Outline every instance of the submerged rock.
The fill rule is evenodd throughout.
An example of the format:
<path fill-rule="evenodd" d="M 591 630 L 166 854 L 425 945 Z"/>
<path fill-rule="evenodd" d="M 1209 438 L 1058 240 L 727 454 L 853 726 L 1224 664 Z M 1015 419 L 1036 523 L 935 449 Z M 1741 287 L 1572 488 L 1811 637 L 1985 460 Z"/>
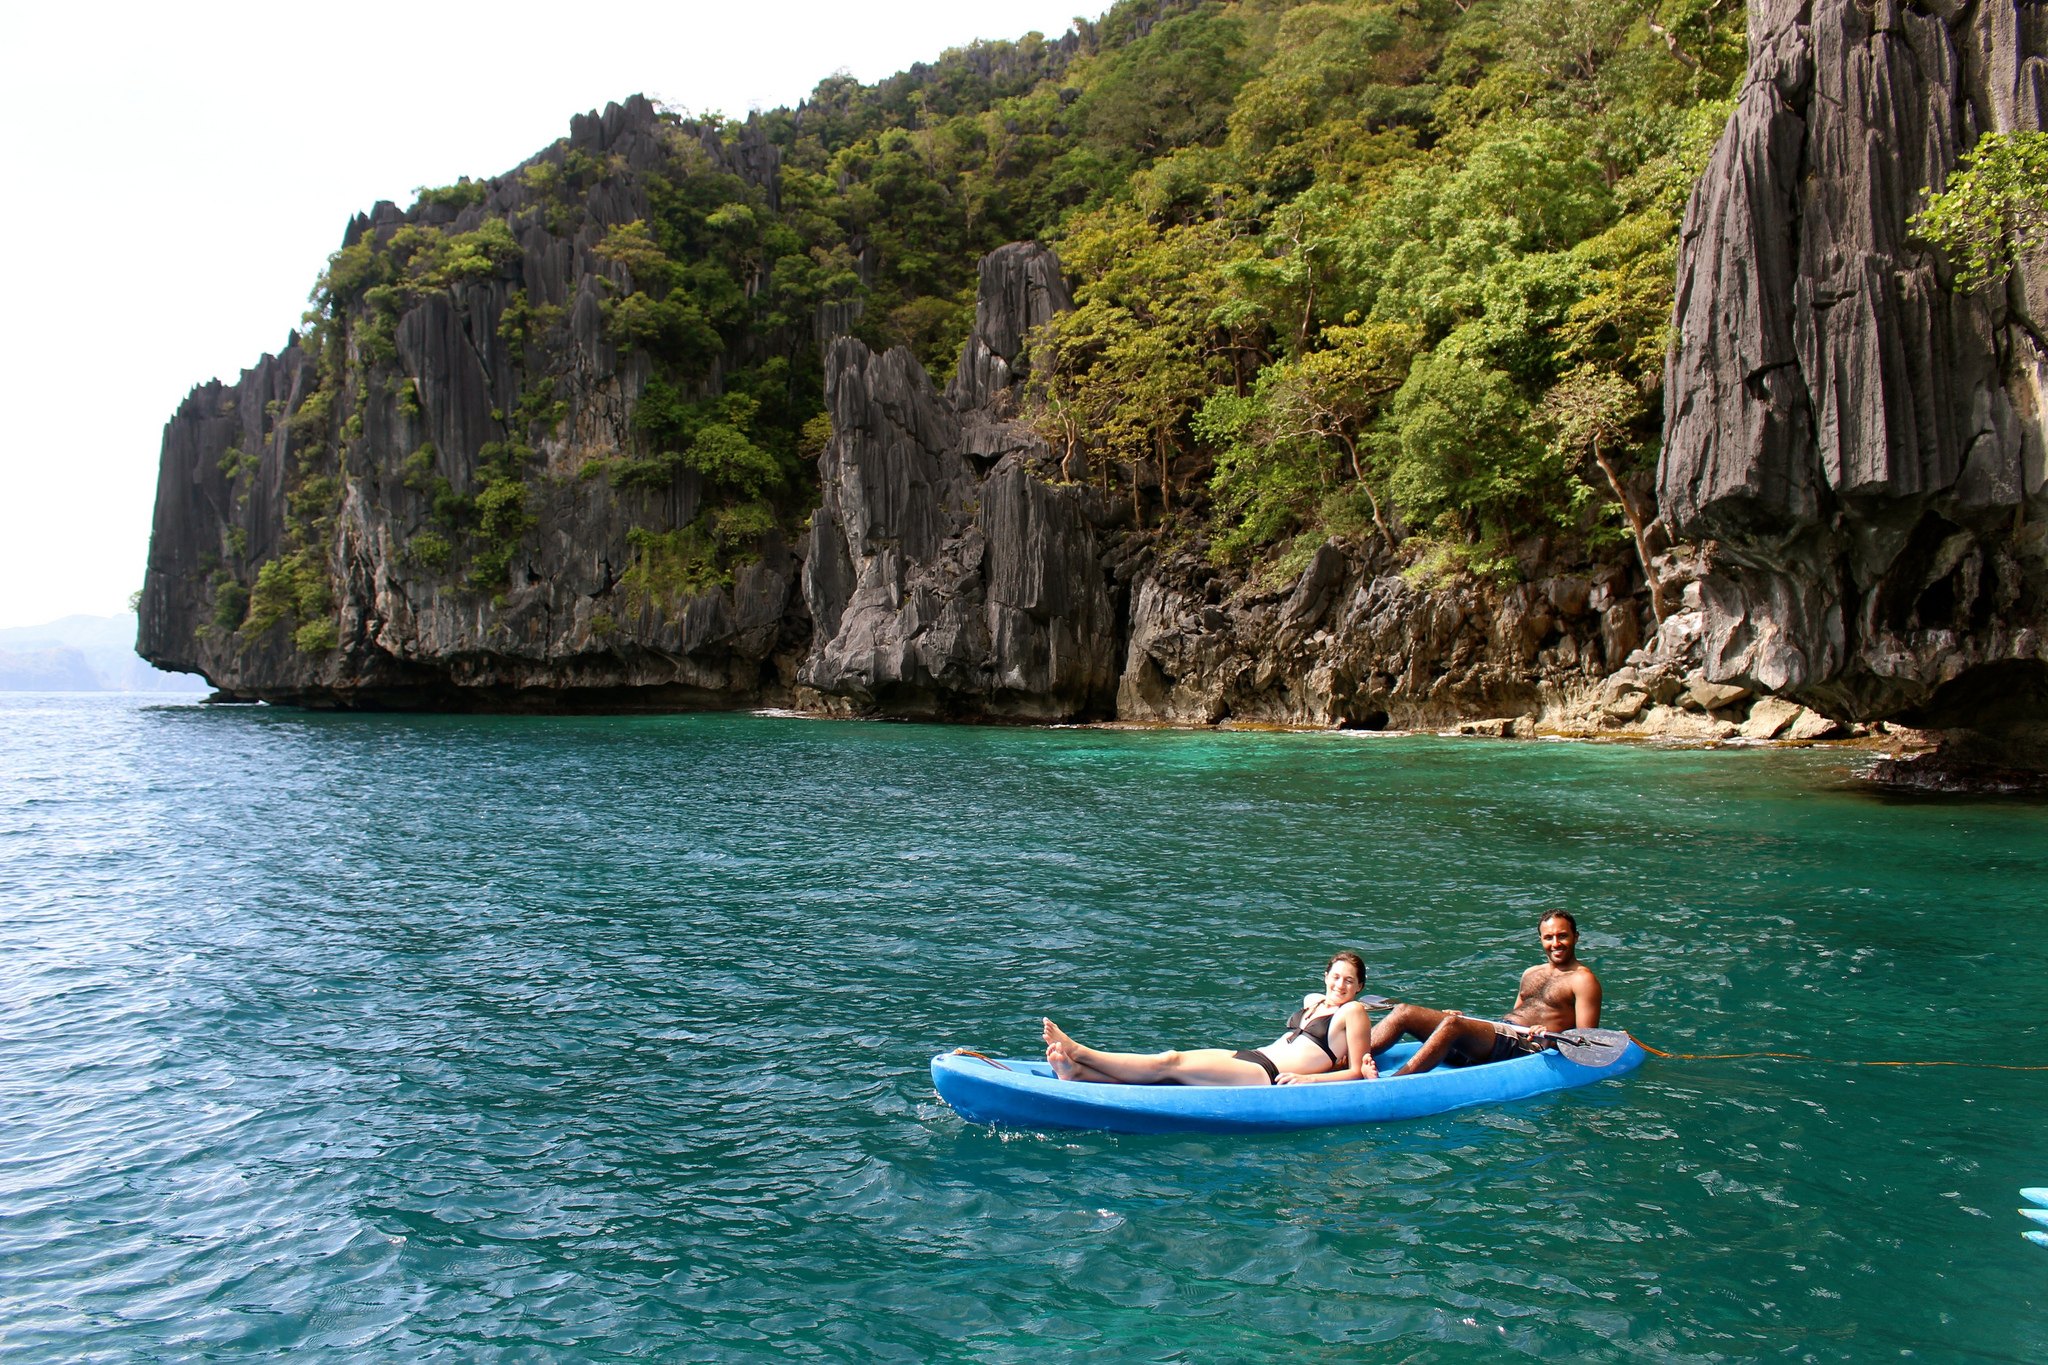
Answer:
<path fill-rule="evenodd" d="M 1999 764 L 1937 751 L 1924 754 L 1880 758 L 1864 776 L 1875 785 L 1911 792 L 1941 795 L 2048 795 L 2048 768 Z"/>

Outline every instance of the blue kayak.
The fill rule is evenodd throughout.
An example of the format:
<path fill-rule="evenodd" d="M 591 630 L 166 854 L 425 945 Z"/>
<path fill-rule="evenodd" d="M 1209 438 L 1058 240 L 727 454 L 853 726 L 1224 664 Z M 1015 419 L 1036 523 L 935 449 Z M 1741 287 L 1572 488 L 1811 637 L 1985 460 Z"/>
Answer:
<path fill-rule="evenodd" d="M 1437 1069 L 1411 1077 L 1274 1086 L 1119 1085 L 1059 1080 L 1045 1060 L 1000 1059 L 1001 1066 L 970 1054 L 940 1054 L 931 1060 L 932 1079 L 940 1097 L 967 1121 L 1027 1129 L 1065 1128 L 1130 1133 L 1283 1131 L 1418 1118 L 1472 1106 L 1515 1101 L 1624 1074 L 1639 1066 L 1647 1054 L 1631 1039 L 1615 1059 L 1601 1066 L 1580 1065 L 1551 1050 L 1478 1066 Z M 1390 1049 L 1379 1058 L 1382 1071 L 1394 1071 L 1421 1045 L 1407 1042 Z"/>

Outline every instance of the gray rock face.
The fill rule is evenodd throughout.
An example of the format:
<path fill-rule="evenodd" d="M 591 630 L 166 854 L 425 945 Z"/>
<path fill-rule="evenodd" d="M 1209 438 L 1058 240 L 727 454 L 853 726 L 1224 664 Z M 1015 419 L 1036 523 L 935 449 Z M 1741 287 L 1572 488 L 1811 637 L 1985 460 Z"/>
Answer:
<path fill-rule="evenodd" d="M 1297 579 L 1270 590 L 1218 571 L 1189 549 L 1153 563 L 1149 547 L 1138 550 L 1127 657 L 1117 695 L 1122 719 L 1182 724 L 1251 723 L 1381 729 L 1437 728 L 1478 717 L 1561 717 L 1589 696 L 1609 669 L 1602 641 L 1603 621 L 1582 578 L 1560 576 L 1504 589 L 1466 582 L 1418 586 L 1402 573 L 1404 560 L 1375 537 L 1361 544 L 1325 543 Z"/>
<path fill-rule="evenodd" d="M 1636 645 L 1640 607 L 1609 567 L 1589 577 L 1557 576 L 1504 592 L 1466 586 L 1415 589 L 1401 574 L 1402 560 L 1382 542 L 1323 546 L 1299 576 L 1270 591 L 1215 569 L 1193 545 L 1161 556 L 1157 533 L 1118 528 L 1127 508 L 1090 487 L 1052 480 L 1054 455 L 1031 429 L 1006 419 L 1023 384 L 1024 336 L 1070 302 L 1056 256 L 1036 244 L 1011 244 L 983 260 L 977 321 L 944 397 L 905 350 L 878 356 L 854 339 L 836 341 L 827 356 L 827 395 L 836 435 L 819 461 L 824 498 L 802 552 L 804 597 L 817 632 L 799 675 L 799 704 L 831 711 L 1037 719 L 1107 716 L 1138 722 L 1214 724 L 1227 719 L 1287 725 L 1434 726 L 1471 717 L 1564 710 Z"/>
<path fill-rule="evenodd" d="M 395 321 L 392 360 L 372 362 L 340 392 L 329 420 L 341 435 L 324 451 L 294 440 L 287 421 L 318 385 L 313 360 L 296 345 L 244 372 L 236 384 L 197 387 L 167 424 L 137 649 L 160 667 L 203 673 L 225 695 L 318 706 L 663 708 L 787 702 L 809 633 L 791 551 L 772 536 L 729 585 L 676 594 L 631 590 L 621 579 L 637 555 L 628 533 L 686 526 L 698 511 L 701 488 L 687 469 L 663 489 L 615 489 L 607 479 L 582 477 L 592 460 L 642 455 L 632 418 L 651 373 L 644 353 L 621 355 L 605 336 L 600 302 L 609 288 L 630 288 L 630 272 L 594 252 L 609 227 L 649 216 L 644 172 L 685 175 L 692 164 L 737 175 L 774 196 L 778 152 L 755 127 L 729 146 L 713 131 L 667 121 L 640 97 L 574 120 L 571 136 L 520 169 L 583 152 L 613 168 L 574 205 L 569 236 L 550 230 L 551 212 L 517 172 L 489 183 L 485 202 L 460 209 L 425 203 L 406 215 L 387 202 L 350 222 L 344 245 L 392 235 L 410 223 L 472 232 L 490 218 L 504 222 L 521 249 L 516 261 L 426 295 Z M 526 479 L 535 528 L 521 540 L 502 591 L 466 587 L 463 563 L 423 550 L 430 537 L 456 538 L 433 520 L 434 480 L 473 494 L 486 446 L 524 437 L 513 413 L 523 393 L 544 385 L 566 404 L 566 414 L 539 446 Z M 338 640 L 333 648 L 299 648 L 290 619 L 260 633 L 221 624 L 223 594 L 287 552 L 288 490 L 311 474 L 333 489 L 315 536 L 329 575 Z M 560 309 L 559 321 L 521 346 L 501 326 L 521 289 L 528 307 Z"/>
<path fill-rule="evenodd" d="M 1013 243 L 999 248 L 980 261 L 975 326 L 965 346 L 947 395 L 961 411 L 985 410 L 1000 417 L 1007 395 L 1025 378 L 1022 358 L 1028 333 L 1073 305 L 1071 294 L 1055 254 L 1035 243 Z"/>
<path fill-rule="evenodd" d="M 2032 7 L 2001 0 L 1975 6 L 1752 0 L 1750 70 L 1736 110 L 1688 207 L 1682 236 L 1659 494 L 1666 518 L 1680 533 L 1712 542 L 1698 590 L 1701 659 L 1707 680 L 1784 693 L 1841 719 L 1901 717 L 1919 725 L 1971 727 L 1999 723 L 2017 691 L 2048 694 L 2048 501 L 2043 500 L 2048 269 L 2030 260 L 2004 285 L 1958 293 L 1945 260 L 1912 239 L 1906 223 L 1982 132 L 2044 128 L 2048 33 Z"/>
<path fill-rule="evenodd" d="M 1042 719 L 1107 715 L 1115 697 L 1117 644 L 1115 612 L 1097 550 L 1097 530 L 1114 516 L 1094 489 L 1050 484 L 1038 475 L 1051 455 L 1033 431 L 1002 416 L 1013 409 L 1024 333 L 1070 303 L 1055 255 L 1037 244 L 1011 244 L 983 259 L 976 327 L 965 344 L 956 380 L 943 397 L 905 348 L 877 356 L 860 342 L 842 337 L 826 354 L 826 393 L 835 435 L 819 460 L 823 499 L 805 548 L 804 596 L 817 633 L 799 676 L 805 703 L 826 709 Z"/>

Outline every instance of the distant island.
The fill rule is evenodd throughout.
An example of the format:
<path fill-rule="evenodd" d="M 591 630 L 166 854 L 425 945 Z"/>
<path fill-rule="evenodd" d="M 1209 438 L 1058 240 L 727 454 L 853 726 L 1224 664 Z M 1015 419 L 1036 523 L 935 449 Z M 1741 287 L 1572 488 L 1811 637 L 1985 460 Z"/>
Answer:
<path fill-rule="evenodd" d="M 108 616 L 72 615 L 39 625 L 0 629 L 0 691 L 203 693 L 210 689 L 204 679 L 196 675 L 158 670 L 135 653 L 137 622 L 133 612 Z"/>

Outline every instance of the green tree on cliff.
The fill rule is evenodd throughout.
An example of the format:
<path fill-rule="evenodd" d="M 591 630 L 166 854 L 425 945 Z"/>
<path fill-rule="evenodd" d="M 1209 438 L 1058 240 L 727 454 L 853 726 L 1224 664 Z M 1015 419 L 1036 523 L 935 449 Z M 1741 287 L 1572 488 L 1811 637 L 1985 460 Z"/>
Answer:
<path fill-rule="evenodd" d="M 2048 132 L 1987 133 L 1963 158 L 1943 190 L 1930 193 L 1928 207 L 1911 221 L 1914 230 L 1948 254 L 1956 267 L 1955 286 L 1962 291 L 2002 281 L 2022 256 L 2048 244 Z"/>

